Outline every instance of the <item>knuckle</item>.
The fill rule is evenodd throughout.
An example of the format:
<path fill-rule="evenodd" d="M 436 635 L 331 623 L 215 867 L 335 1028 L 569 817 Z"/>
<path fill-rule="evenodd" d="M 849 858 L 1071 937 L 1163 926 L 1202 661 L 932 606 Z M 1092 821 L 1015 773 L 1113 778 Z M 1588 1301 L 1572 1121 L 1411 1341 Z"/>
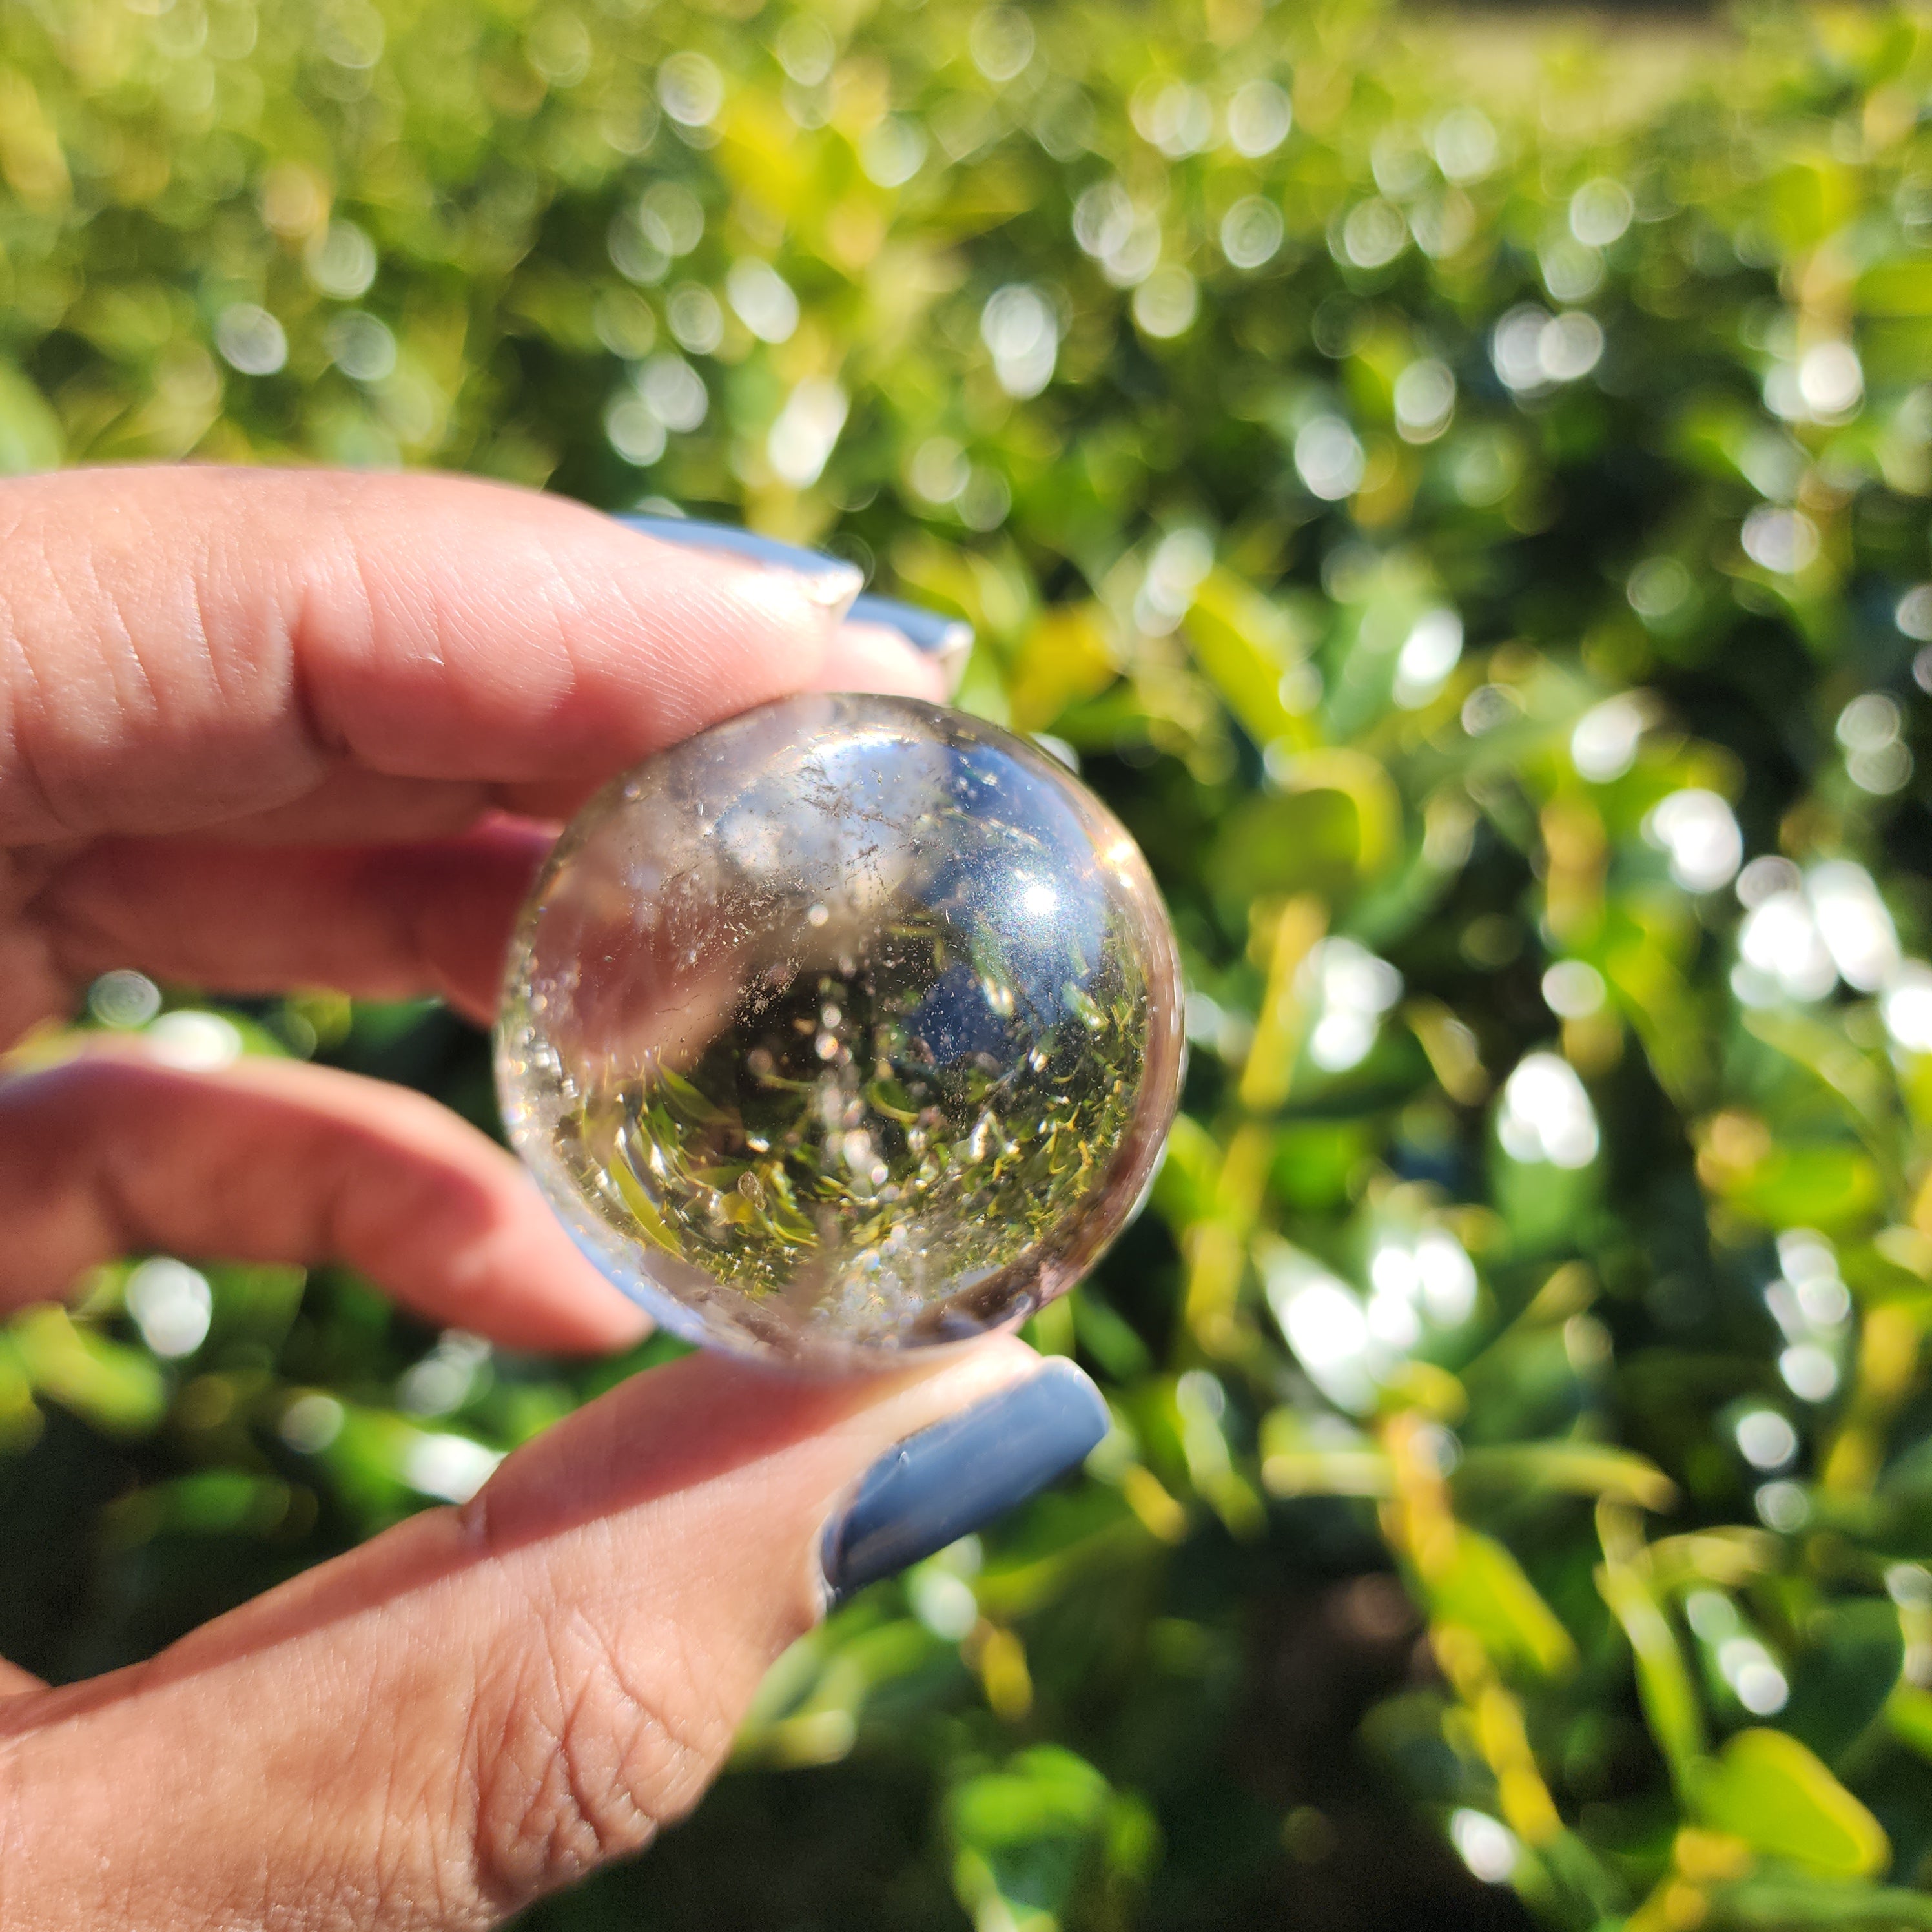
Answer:
<path fill-rule="evenodd" d="M 578 1615 L 540 1616 L 478 1682 L 466 1751 L 467 1780 L 474 1803 L 472 1856 L 479 1892 L 499 1909 L 508 1909 L 568 1882 L 609 1860 L 643 1850 L 663 1825 L 688 1810 L 728 1750 L 732 1731 L 728 1716 L 705 1691 L 704 1672 L 687 1669 L 676 1635 L 655 1628 L 634 1642 L 632 1632 L 608 1632 Z"/>

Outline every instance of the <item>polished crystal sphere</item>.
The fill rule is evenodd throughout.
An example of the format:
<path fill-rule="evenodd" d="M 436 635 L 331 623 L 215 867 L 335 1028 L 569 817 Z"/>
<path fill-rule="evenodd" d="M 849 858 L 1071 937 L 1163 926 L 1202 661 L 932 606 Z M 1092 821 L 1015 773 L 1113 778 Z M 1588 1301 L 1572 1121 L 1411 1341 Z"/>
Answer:
<path fill-rule="evenodd" d="M 808 694 L 764 705 L 658 754 L 603 790 L 564 834 L 525 907 L 512 947 L 496 1048 L 500 1091 L 514 1143 L 583 1252 L 669 1329 L 704 1345 L 829 1363 L 965 1338 L 1014 1323 L 1078 1280 L 1144 1198 L 1174 1112 L 1183 1066 L 1182 1005 L 1174 940 L 1157 890 L 1132 838 L 1066 768 L 1032 745 L 976 718 L 906 698 Z"/>

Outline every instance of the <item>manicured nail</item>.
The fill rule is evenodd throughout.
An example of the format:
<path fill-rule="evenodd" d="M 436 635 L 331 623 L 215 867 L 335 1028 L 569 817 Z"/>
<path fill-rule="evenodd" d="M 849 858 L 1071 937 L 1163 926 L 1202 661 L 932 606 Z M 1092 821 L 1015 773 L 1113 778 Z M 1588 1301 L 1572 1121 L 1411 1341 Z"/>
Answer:
<path fill-rule="evenodd" d="M 791 571 L 824 587 L 816 592 L 820 602 L 838 607 L 852 599 L 844 619 L 848 623 L 874 626 L 889 631 L 940 666 L 949 691 L 956 690 L 974 642 L 973 628 L 962 620 L 892 599 L 854 593 L 862 582 L 862 574 L 845 560 L 726 524 L 693 518 L 627 512 L 616 520 L 662 542 L 728 554 L 772 568 Z"/>
<path fill-rule="evenodd" d="M 845 616 L 848 626 L 872 625 L 893 632 L 940 667 L 949 694 L 958 691 L 975 639 L 972 627 L 964 620 L 895 600 L 866 593 L 856 598 Z"/>
<path fill-rule="evenodd" d="M 1027 1378 L 898 1444 L 868 1470 L 850 1499 L 826 1526 L 820 1550 L 829 1606 L 836 1606 L 866 1586 L 938 1551 L 1029 1497 L 1084 1457 L 1107 1434 L 1111 1423 L 1106 1403 L 1090 1379 L 1070 1361 L 1055 1358 Z"/>
<path fill-rule="evenodd" d="M 616 518 L 625 526 L 661 541 L 688 548 L 725 554 L 765 567 L 786 571 L 803 578 L 814 602 L 842 611 L 862 586 L 864 574 L 848 561 L 752 532 L 734 526 L 693 518 L 624 513 Z"/>

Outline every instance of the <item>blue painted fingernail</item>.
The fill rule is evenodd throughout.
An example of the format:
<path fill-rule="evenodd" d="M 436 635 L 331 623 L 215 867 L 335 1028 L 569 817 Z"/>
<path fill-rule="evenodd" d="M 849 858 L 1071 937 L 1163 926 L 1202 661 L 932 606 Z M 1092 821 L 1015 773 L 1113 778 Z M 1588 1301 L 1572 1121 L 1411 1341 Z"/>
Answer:
<path fill-rule="evenodd" d="M 618 514 L 615 520 L 659 540 L 689 548 L 724 553 L 752 562 L 810 576 L 832 572 L 863 580 L 856 566 L 828 555 L 729 525 L 696 518 L 628 513 Z"/>
<path fill-rule="evenodd" d="M 1024 1500 L 1083 1459 L 1106 1436 L 1111 1424 L 1106 1403 L 1090 1379 L 1069 1360 L 1054 1359 L 1032 1376 L 897 1444 L 868 1470 L 850 1501 L 826 1526 L 820 1551 L 829 1601 L 834 1607 L 866 1586 L 935 1552 Z"/>
<path fill-rule="evenodd" d="M 892 631 L 940 666 L 950 691 L 957 689 L 974 641 L 974 629 L 964 620 L 895 600 L 866 593 L 856 598 L 846 614 L 848 624 L 872 624 Z"/>
<path fill-rule="evenodd" d="M 842 613 L 864 584 L 862 572 L 848 561 L 730 526 L 701 520 L 633 513 L 618 515 L 616 521 L 656 539 L 688 549 L 710 551 L 792 574 L 802 581 L 811 600 L 834 614 Z"/>
<path fill-rule="evenodd" d="M 830 555 L 712 520 L 626 512 L 615 520 L 656 539 L 688 548 L 728 554 L 772 568 L 785 569 L 827 584 L 824 602 L 843 602 L 863 580 L 856 566 Z M 961 620 L 901 602 L 872 596 L 859 596 L 847 612 L 846 622 L 875 625 L 892 632 L 920 653 L 939 662 L 950 685 L 956 688 L 974 639 L 971 627 Z"/>

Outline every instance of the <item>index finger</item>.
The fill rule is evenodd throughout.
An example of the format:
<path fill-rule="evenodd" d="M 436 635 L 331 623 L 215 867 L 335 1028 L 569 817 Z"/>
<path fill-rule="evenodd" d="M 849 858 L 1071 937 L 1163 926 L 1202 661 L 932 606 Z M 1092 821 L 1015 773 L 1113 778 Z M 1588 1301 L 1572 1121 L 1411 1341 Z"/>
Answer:
<path fill-rule="evenodd" d="M 112 833 L 199 832 L 279 812 L 325 793 L 334 837 L 394 803 L 398 784 L 451 788 L 457 806 L 574 794 L 656 748 L 767 698 L 836 680 L 836 615 L 857 585 L 856 572 L 830 559 L 818 574 L 770 568 L 660 542 L 565 500 L 456 477 L 183 468 L 75 472 L 0 482 L 0 843 L 32 844 Z M 925 674 L 908 652 L 906 688 L 922 689 Z M 875 652 L 866 680 L 881 682 Z"/>

